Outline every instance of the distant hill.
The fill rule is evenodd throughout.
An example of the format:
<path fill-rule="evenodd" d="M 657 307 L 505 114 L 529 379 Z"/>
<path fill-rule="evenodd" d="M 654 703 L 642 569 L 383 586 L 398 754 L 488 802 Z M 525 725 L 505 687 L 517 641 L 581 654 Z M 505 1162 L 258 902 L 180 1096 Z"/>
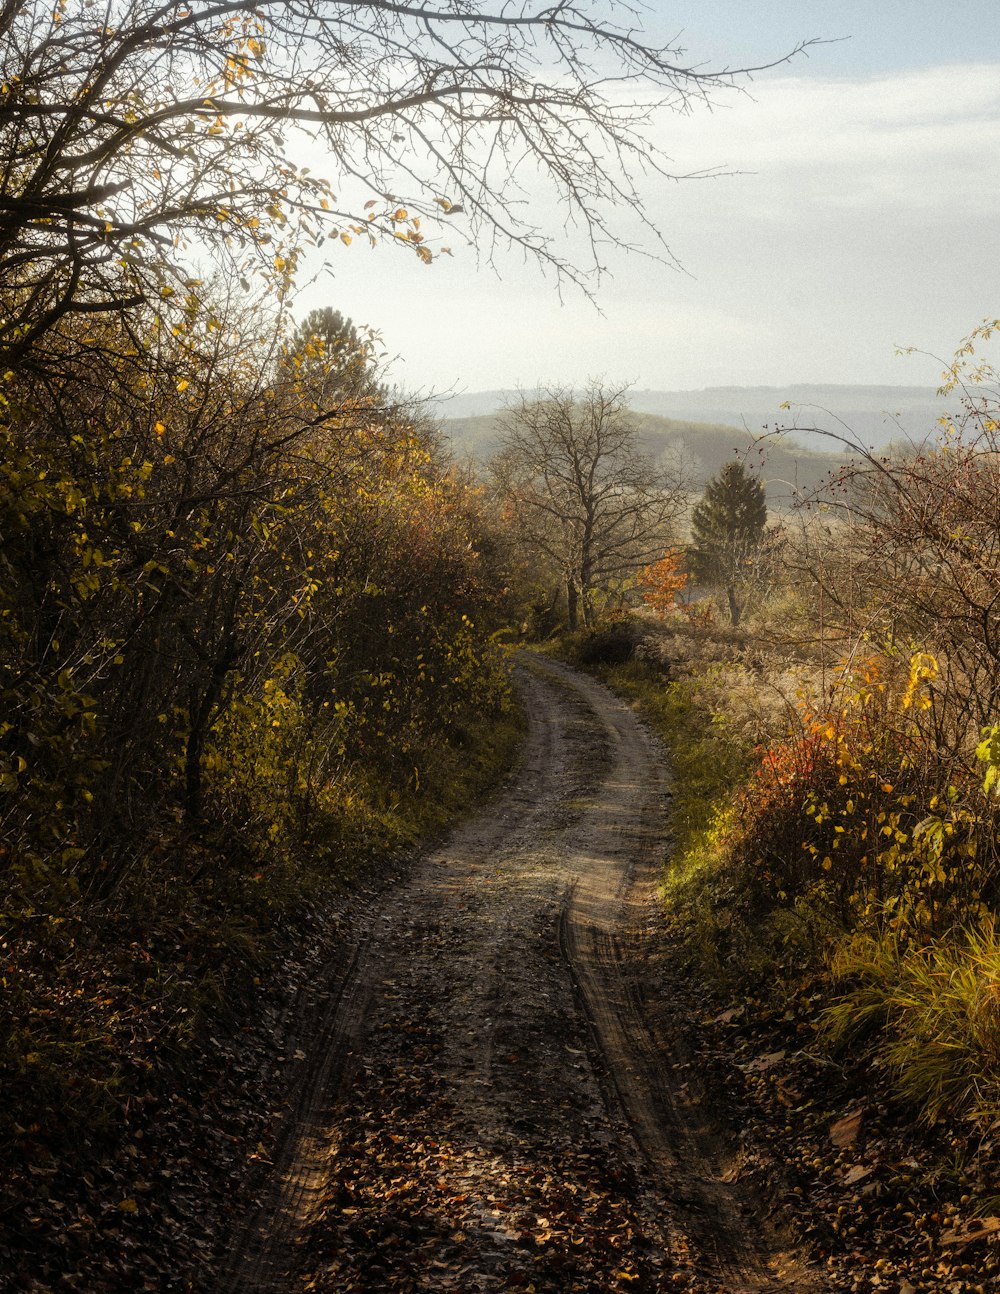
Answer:
<path fill-rule="evenodd" d="M 849 432 L 866 444 L 880 449 L 893 440 L 908 439 L 919 441 L 934 430 L 938 418 L 947 412 L 956 412 L 957 399 L 939 397 L 932 387 L 816 384 L 800 384 L 783 387 L 748 387 L 724 386 L 693 390 L 669 391 L 633 388 L 628 399 L 633 410 L 680 422 L 740 427 L 754 434 L 777 425 L 799 429 L 795 438 L 801 446 L 831 453 L 837 452 L 835 444 L 828 436 L 817 434 L 814 428 L 842 434 Z M 438 404 L 438 415 L 448 423 L 461 422 L 495 412 L 518 396 L 515 390 L 497 390 L 458 395 Z M 793 406 L 786 411 L 780 407 L 785 401 Z"/>
<path fill-rule="evenodd" d="M 854 437 L 866 445 L 881 449 L 893 441 L 908 439 L 920 442 L 934 431 L 939 417 L 957 407 L 957 400 L 939 397 L 933 388 L 884 386 L 816 385 L 778 387 L 721 387 L 695 391 L 632 390 L 629 399 L 632 409 L 668 417 L 744 426 L 754 435 L 776 426 L 797 428 L 796 441 L 805 446 L 835 453 L 835 442 L 825 432 Z M 780 407 L 787 401 L 790 409 Z"/>
<path fill-rule="evenodd" d="M 769 505 L 776 509 L 788 508 L 798 499 L 820 488 L 827 477 L 843 460 L 844 456 L 807 449 L 784 437 L 769 445 L 764 455 L 755 447 L 747 430 L 738 427 L 698 422 L 640 413 L 638 419 L 644 450 L 657 458 L 679 459 L 689 476 L 691 488 L 700 492 L 708 480 L 737 455 L 745 454 L 748 465 L 758 473 L 764 483 Z M 441 425 L 458 456 L 470 456 L 479 462 L 486 462 L 497 449 L 497 417 L 493 414 L 442 419 Z"/>

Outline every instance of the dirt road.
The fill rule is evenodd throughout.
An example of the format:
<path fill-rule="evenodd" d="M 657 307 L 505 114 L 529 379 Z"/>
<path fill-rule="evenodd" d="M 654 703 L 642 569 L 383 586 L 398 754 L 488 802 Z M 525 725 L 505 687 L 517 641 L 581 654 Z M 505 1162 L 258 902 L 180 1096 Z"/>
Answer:
<path fill-rule="evenodd" d="M 646 994 L 649 958 L 662 934 L 655 897 L 669 803 L 669 781 L 659 748 L 625 705 L 592 680 L 549 661 L 530 660 L 518 670 L 530 726 L 524 764 L 516 783 L 362 915 L 351 955 L 324 986 L 325 1006 L 300 1044 L 307 1057 L 267 1192 L 235 1241 L 217 1294 L 288 1294 L 292 1291 L 635 1291 L 692 1290 L 705 1294 L 814 1289 L 809 1273 L 767 1230 L 768 1200 L 748 1198 L 698 1105 L 687 1102 L 687 1063 Z"/>

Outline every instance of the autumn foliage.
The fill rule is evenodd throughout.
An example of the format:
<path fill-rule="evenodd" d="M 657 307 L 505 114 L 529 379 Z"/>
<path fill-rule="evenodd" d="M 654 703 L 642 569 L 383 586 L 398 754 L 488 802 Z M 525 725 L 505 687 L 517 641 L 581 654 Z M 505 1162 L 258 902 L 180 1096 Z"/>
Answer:
<path fill-rule="evenodd" d="M 734 852 L 754 869 L 753 887 L 763 905 L 791 905 L 804 899 L 841 927 L 868 926 L 926 939 L 977 916 L 984 894 L 994 894 L 998 875 L 991 818 L 983 813 L 979 776 L 969 769 L 949 765 L 936 757 L 931 728 L 926 719 L 937 664 L 925 653 L 915 653 L 906 670 L 878 655 L 856 663 L 833 680 L 832 706 L 818 713 L 806 704 L 800 711 L 800 732 L 759 752 L 756 771 L 741 797 L 741 824 Z"/>
<path fill-rule="evenodd" d="M 453 476 L 430 430 L 392 401 L 360 341 L 327 362 L 292 363 L 301 340 L 254 328 L 233 302 L 219 301 L 208 318 L 194 307 L 184 329 L 169 329 L 152 315 L 80 327 L 57 380 L 8 379 L 0 424 L 0 845 L 5 991 L 0 1047 L 0 1082 L 16 1096 L 0 1116 L 0 1139 L 37 1122 L 53 1137 L 113 1127 L 142 1074 L 116 1023 L 134 991 L 115 977 L 158 976 L 161 944 L 184 969 L 145 987 L 146 1009 L 164 1013 L 154 1067 L 219 1013 L 308 893 L 409 837 L 422 814 L 433 818 L 470 733 L 506 707 L 506 671 L 491 638 L 502 610 L 503 570 L 475 491 Z M 181 983 L 187 1006 L 170 1005 Z"/>
<path fill-rule="evenodd" d="M 649 635 L 643 655 L 669 669 L 675 766 L 683 770 L 693 731 L 699 740 L 696 791 L 677 793 L 690 821 L 683 826 L 673 896 L 701 962 L 739 990 L 795 995 L 821 1046 L 867 1058 L 908 1108 L 930 1122 L 948 1115 L 993 1123 L 1000 1098 L 996 996 L 1000 975 L 1000 796 L 1000 664 L 994 612 L 999 594 L 1000 381 L 995 371 L 971 358 L 997 336 L 1000 322 L 987 321 L 963 347 L 944 384 L 956 411 L 918 441 L 880 454 L 839 430 L 824 431 L 843 448 L 846 463 L 815 507 L 781 536 L 782 563 L 770 563 L 764 601 L 727 645 L 675 618 Z M 646 573 L 644 597 L 659 610 L 672 607 L 674 569 L 670 560 Z"/>
<path fill-rule="evenodd" d="M 639 573 L 638 580 L 644 602 L 663 618 L 678 609 L 678 596 L 688 584 L 688 574 L 680 569 L 684 556 L 678 549 L 669 549 L 660 560 L 646 567 Z"/>

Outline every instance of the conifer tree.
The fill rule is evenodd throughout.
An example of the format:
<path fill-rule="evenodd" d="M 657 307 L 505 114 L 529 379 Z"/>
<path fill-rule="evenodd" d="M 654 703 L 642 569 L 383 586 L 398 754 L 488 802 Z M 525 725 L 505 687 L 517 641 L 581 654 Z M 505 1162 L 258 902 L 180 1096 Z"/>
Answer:
<path fill-rule="evenodd" d="M 384 392 L 379 381 L 376 360 L 376 335 L 369 329 L 359 328 L 338 310 L 327 307 L 314 310 L 299 323 L 287 342 L 280 366 L 285 373 L 295 375 L 306 389 L 307 402 L 318 409 L 324 407 L 328 410 L 348 402 L 372 405 Z"/>
<path fill-rule="evenodd" d="M 703 496 L 692 512 L 690 562 L 693 574 L 698 583 L 725 588 L 733 626 L 738 624 L 745 608 L 746 598 L 740 594 L 755 571 L 765 532 L 767 513 L 764 490 L 759 480 L 747 473 L 741 462 L 728 463 L 707 485 Z"/>

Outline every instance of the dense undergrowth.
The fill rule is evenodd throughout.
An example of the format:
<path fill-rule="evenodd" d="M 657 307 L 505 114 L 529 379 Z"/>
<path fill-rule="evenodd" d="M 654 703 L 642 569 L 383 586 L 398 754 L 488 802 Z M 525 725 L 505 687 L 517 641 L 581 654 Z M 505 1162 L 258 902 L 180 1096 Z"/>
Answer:
<path fill-rule="evenodd" d="M 342 847 L 322 858 L 252 854 L 221 838 L 207 844 L 181 838 L 151 852 L 116 891 L 114 904 L 84 900 L 6 928 L 4 940 L 4 1039 L 2 1079 L 6 1096 L 0 1128 L 0 1154 L 31 1159 L 72 1152 L 80 1161 L 110 1153 L 127 1128 L 130 1105 L 191 1085 L 190 1059 L 213 1033 L 229 1034 L 253 1015 L 275 967 L 323 913 L 327 901 L 389 856 L 434 836 L 498 784 L 516 762 L 522 733 L 515 713 L 471 724 L 460 742 L 438 748 L 424 782 L 342 828 Z"/>
<path fill-rule="evenodd" d="M 983 775 L 974 757 L 964 768 L 934 760 L 919 738 L 920 722 L 898 721 L 928 664 L 920 654 L 895 687 L 874 683 L 874 661 L 836 681 L 858 703 L 819 719 L 800 698 L 793 732 L 763 745 L 754 743 L 724 700 L 738 694 L 742 662 L 667 678 L 653 648 L 643 659 L 597 669 L 610 685 L 633 700 L 669 747 L 674 781 L 665 899 L 674 929 L 682 935 L 693 965 L 739 996 L 809 1001 L 815 1044 L 834 1057 L 868 1051 L 875 1066 L 884 1070 L 898 1098 L 928 1121 L 970 1114 L 992 1123 L 1000 1103 L 1000 946 L 994 914 L 997 902 L 997 812 L 982 790 Z"/>
<path fill-rule="evenodd" d="M 518 737 L 498 631 L 504 619 L 504 558 L 473 489 L 455 477 L 434 436 L 378 381 L 371 344 L 350 329 L 261 335 L 222 301 L 207 325 L 204 300 L 193 302 L 187 326 L 169 329 L 152 317 L 69 330 L 60 377 L 8 374 L 0 420 L 0 882 L 0 1087 L 0 1154 L 9 1160 L 71 1150 L 84 1163 L 120 1138 L 130 1107 L 150 1091 L 183 1082 L 187 1052 L 249 1014 L 272 966 L 330 894 L 362 873 L 367 864 L 437 831 L 512 764 Z"/>

